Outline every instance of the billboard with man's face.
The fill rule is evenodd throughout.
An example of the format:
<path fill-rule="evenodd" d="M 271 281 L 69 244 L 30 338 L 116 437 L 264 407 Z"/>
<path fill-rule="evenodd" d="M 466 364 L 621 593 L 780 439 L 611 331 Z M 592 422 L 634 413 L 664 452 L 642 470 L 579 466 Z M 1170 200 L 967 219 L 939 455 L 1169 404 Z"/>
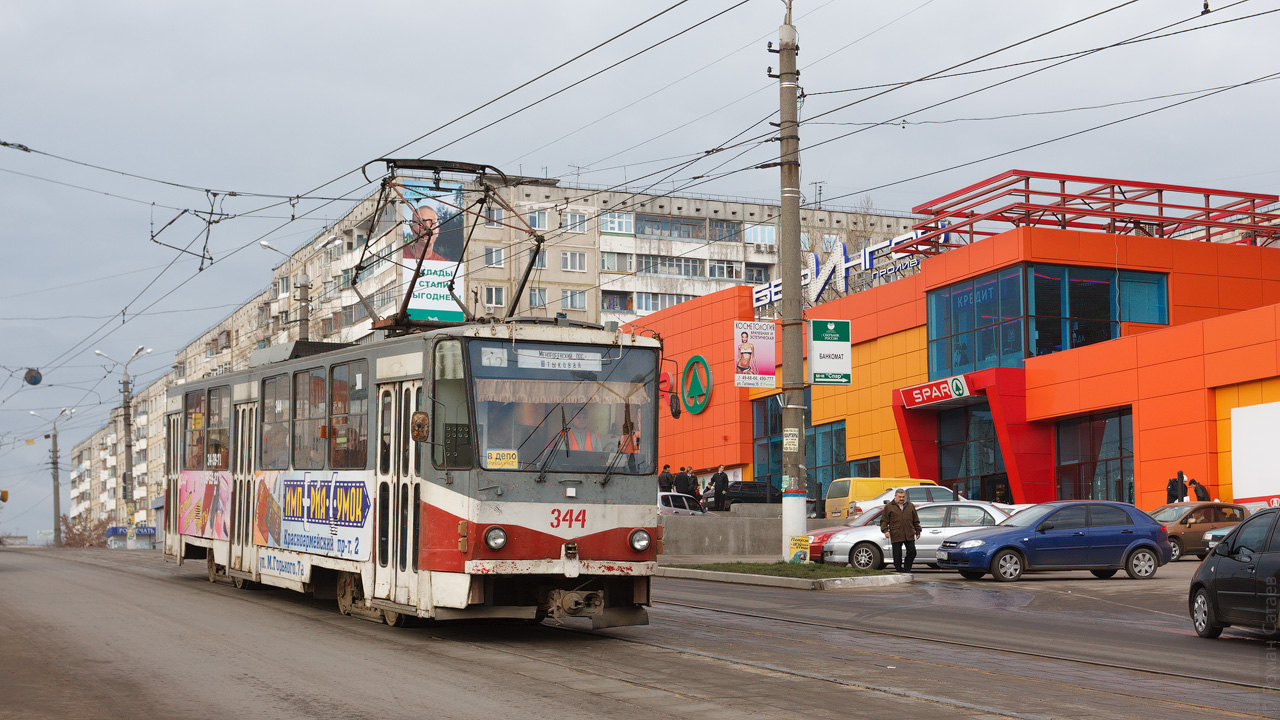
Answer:
<path fill-rule="evenodd" d="M 464 193 L 460 183 L 432 183 L 403 180 L 396 185 L 402 224 L 403 249 L 401 261 L 406 284 L 412 283 L 413 289 L 407 311 L 409 319 L 448 322 L 463 322 L 466 316 L 450 293 L 449 286 L 461 264 L 466 224 Z M 424 259 L 417 279 L 413 275 L 419 257 Z M 460 297 L 465 295 L 462 281 L 453 290 Z"/>

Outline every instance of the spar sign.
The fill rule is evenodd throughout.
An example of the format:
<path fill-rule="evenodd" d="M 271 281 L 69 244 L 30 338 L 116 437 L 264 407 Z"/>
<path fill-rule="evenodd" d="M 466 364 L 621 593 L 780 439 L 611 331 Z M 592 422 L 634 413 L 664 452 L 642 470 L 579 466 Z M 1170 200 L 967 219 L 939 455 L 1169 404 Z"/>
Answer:
<path fill-rule="evenodd" d="M 972 393 L 963 374 L 907 388 L 901 390 L 906 408 L 910 408 L 969 397 Z"/>

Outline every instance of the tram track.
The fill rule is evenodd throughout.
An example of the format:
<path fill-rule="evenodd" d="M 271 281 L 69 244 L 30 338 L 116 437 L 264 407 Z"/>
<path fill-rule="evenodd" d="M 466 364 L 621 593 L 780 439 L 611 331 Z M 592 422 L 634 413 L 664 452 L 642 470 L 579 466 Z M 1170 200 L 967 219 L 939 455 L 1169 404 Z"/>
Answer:
<path fill-rule="evenodd" d="M 672 601 L 655 601 L 654 605 L 665 605 L 745 618 L 849 632 L 856 632 L 896 639 L 943 644 L 968 649 L 1002 653 L 1052 661 L 1072 663 L 1113 670 L 1117 670 L 1224 685 L 1253 690 L 1272 691 L 1276 689 L 1263 684 L 1246 682 L 1116 663 L 1109 663 L 1088 659 L 952 639 L 848 624 L 829 623 L 778 616 Z"/>

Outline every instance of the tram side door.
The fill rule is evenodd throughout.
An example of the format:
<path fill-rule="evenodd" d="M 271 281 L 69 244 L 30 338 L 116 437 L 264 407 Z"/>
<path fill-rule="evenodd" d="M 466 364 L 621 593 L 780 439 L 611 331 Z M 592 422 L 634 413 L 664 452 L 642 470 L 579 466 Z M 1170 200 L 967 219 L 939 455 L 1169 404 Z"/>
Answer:
<path fill-rule="evenodd" d="M 376 495 L 375 581 L 374 596 L 401 604 L 415 606 L 418 602 L 418 542 L 420 531 L 420 513 L 421 485 L 416 476 L 414 444 L 410 437 L 410 418 L 422 382 L 412 381 L 378 385 Z"/>
<path fill-rule="evenodd" d="M 245 572 L 252 572 L 256 561 L 256 547 L 253 543 L 253 535 L 255 496 L 253 461 L 255 456 L 256 420 L 256 403 L 237 404 L 234 416 L 235 428 L 233 470 L 233 531 L 231 535 L 231 568 Z"/>

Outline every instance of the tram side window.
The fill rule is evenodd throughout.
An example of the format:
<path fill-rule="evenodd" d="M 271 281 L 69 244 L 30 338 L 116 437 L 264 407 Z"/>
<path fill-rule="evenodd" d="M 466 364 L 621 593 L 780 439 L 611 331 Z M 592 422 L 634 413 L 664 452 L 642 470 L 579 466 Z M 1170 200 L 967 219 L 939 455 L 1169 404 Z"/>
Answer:
<path fill-rule="evenodd" d="M 259 467 L 266 470 L 282 470 L 288 468 L 289 454 L 289 387 L 288 376 L 283 374 L 262 380 L 262 395 L 260 455 Z"/>
<path fill-rule="evenodd" d="M 333 366 L 330 373 L 330 464 L 333 469 L 365 469 L 367 461 L 367 422 L 369 397 L 367 361 L 361 360 Z"/>
<path fill-rule="evenodd" d="M 206 398 L 205 391 L 193 391 L 185 394 L 184 401 L 185 455 L 183 465 L 183 470 L 203 470 L 204 452 L 204 440 L 206 421 Z"/>
<path fill-rule="evenodd" d="M 215 470 L 225 470 L 229 468 L 229 455 L 231 404 L 231 391 L 229 387 L 219 387 L 208 390 L 208 411 L 207 448 L 205 462 L 206 469 Z"/>
<path fill-rule="evenodd" d="M 436 345 L 434 356 L 434 409 L 433 418 L 434 462 L 438 467 L 465 468 L 472 467 L 474 463 L 470 426 L 469 409 L 465 382 L 462 343 L 456 340 L 445 340 Z"/>
<path fill-rule="evenodd" d="M 326 449 L 325 405 L 326 401 L 325 371 L 322 367 L 294 373 L 293 434 L 293 469 L 298 470 L 308 469 L 312 470 L 323 469 Z"/>

